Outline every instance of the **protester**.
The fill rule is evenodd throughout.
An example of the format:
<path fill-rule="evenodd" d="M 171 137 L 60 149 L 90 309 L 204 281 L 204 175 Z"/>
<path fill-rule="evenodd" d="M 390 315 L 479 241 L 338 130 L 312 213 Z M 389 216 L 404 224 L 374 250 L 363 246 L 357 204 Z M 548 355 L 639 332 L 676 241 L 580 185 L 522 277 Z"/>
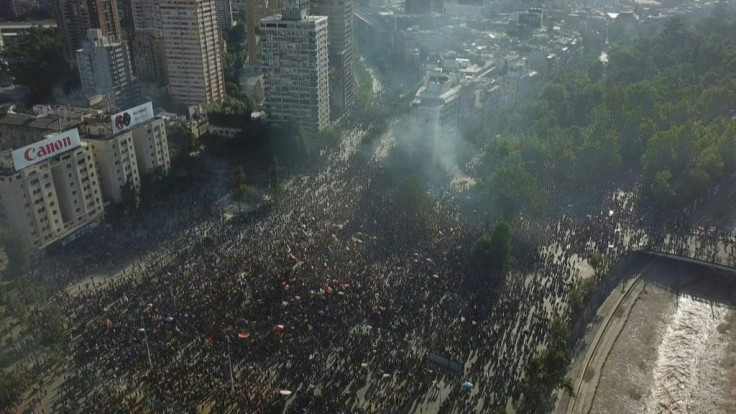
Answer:
<path fill-rule="evenodd" d="M 385 170 L 373 161 L 364 169 L 349 169 L 346 163 L 287 181 L 277 203 L 263 202 L 257 209 L 228 221 L 212 206 L 213 194 L 207 190 L 187 192 L 166 209 L 139 218 L 147 233 L 103 230 L 84 241 L 109 248 L 110 256 L 96 262 L 69 258 L 68 267 L 40 268 L 34 276 L 59 288 L 58 298 L 73 317 L 73 367 L 55 399 L 54 412 L 194 412 L 207 406 L 212 412 L 271 412 L 287 406 L 293 412 L 408 412 L 436 401 L 443 408 L 454 407 L 460 412 L 492 412 L 517 396 L 526 364 L 544 342 L 550 319 L 567 315 L 569 293 L 580 282 L 581 262 L 599 252 L 614 259 L 629 250 L 658 250 L 712 259 L 725 249 L 734 264 L 733 239 L 725 233 L 704 231 L 674 235 L 654 228 L 635 212 L 633 199 L 620 194 L 605 199 L 598 214 L 582 217 L 567 214 L 559 220 L 518 218 L 512 225 L 516 239 L 530 240 L 515 250 L 517 265 L 505 285 L 483 289 L 470 272 L 468 254 L 476 238 L 490 231 L 484 220 L 460 214 L 451 197 L 443 197 L 427 215 L 427 229 L 393 215 L 397 210 L 381 177 Z M 133 265 L 102 289 L 82 285 L 70 292 L 59 289 L 81 275 L 93 274 L 111 263 L 133 260 Z M 461 373 L 454 377 L 426 364 L 430 350 L 461 363 Z M 465 380 L 474 385 L 471 391 L 459 387 Z"/>

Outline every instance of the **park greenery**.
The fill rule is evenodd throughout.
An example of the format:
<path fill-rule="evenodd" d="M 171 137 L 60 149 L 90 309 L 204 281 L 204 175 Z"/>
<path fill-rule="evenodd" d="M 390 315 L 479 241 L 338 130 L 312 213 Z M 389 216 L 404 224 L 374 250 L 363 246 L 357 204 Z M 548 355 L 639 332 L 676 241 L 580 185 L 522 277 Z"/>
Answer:
<path fill-rule="evenodd" d="M 686 207 L 736 172 L 736 127 L 733 121 L 736 104 L 736 36 L 736 19 L 733 14 L 718 12 L 697 23 L 682 17 L 671 18 L 662 27 L 645 24 L 627 33 L 614 33 L 608 63 L 602 64 L 596 55 L 551 79 L 536 97 L 490 119 L 487 128 L 477 128 L 485 147 L 479 173 L 482 192 L 499 220 L 490 233 L 479 238 L 469 253 L 471 271 L 495 287 L 501 285 L 514 264 L 511 228 L 508 221 L 520 214 L 542 215 L 551 204 L 574 194 L 602 191 L 618 185 L 638 188 L 653 212 Z M 242 125 L 246 139 L 222 148 L 255 153 L 274 170 L 271 186 L 275 195 L 280 190 L 280 166 L 297 166 L 319 154 L 322 145 L 336 145 L 342 132 L 336 125 L 315 134 L 298 125 L 276 126 L 249 120 L 254 103 L 238 86 L 244 60 L 243 30 L 240 22 L 226 34 L 228 48 L 224 58 L 227 97 L 223 103 L 207 108 L 210 119 L 233 118 Z M 66 334 L 66 319 L 60 307 L 43 291 L 29 287 L 27 274 L 30 264 L 30 245 L 15 233 L 0 234 L 8 259 L 6 275 L 12 285 L 2 296 L 2 317 L 22 324 L 36 346 L 50 348 L 60 346 Z M 564 377 L 571 358 L 569 318 L 573 320 L 610 266 L 606 258 L 598 255 L 588 258 L 598 277 L 585 280 L 572 293 L 569 316 L 551 321 L 545 348 L 529 361 L 518 398 L 517 412 L 542 412 L 548 408 L 550 391 L 561 386 L 572 391 Z M 49 100 L 55 87 L 72 79 L 63 57 L 60 39 L 52 30 L 34 29 L 20 36 L 2 52 L 3 68 L 17 83 L 30 87 L 33 102 Z M 433 203 L 425 181 L 417 175 L 419 168 L 392 169 L 379 178 L 389 181 L 394 191 L 383 195 L 397 208 L 385 220 L 421 229 L 428 226 Z M 375 95 L 372 75 L 362 62 L 356 62 L 356 108 L 347 118 L 368 129 L 366 143 L 388 128 L 390 121 L 407 106 L 403 96 Z M 174 168 L 185 172 L 192 163 L 191 155 L 201 144 L 184 122 L 173 122 L 167 127 Z M 0 408 L 12 406 L 29 384 L 25 364 L 0 378 Z M 229 195 L 239 206 L 250 199 L 255 191 L 242 167 L 232 170 L 228 182 Z M 143 203 L 169 188 L 169 178 L 156 174 L 142 182 L 141 199 Z M 409 76 L 422 71 L 405 70 L 406 78 L 390 77 L 403 86 L 387 85 L 386 90 L 405 90 L 417 80 Z M 385 66 L 379 73 L 392 73 Z"/>
<path fill-rule="evenodd" d="M 535 98 L 522 102 L 492 118 L 476 139 L 484 144 L 483 158 L 480 165 L 481 189 L 497 219 L 509 220 L 519 215 L 541 216 L 580 198 L 594 199 L 617 188 L 633 189 L 639 197 L 638 209 L 656 219 L 668 212 L 685 208 L 706 197 L 720 183 L 736 173 L 736 65 L 736 28 L 736 16 L 717 7 L 710 16 L 697 20 L 675 16 L 663 23 L 645 23 L 637 26 L 617 27 L 612 35 L 606 64 L 596 54 L 549 79 Z M 572 292 L 569 311 L 551 323 L 545 348 L 529 361 L 516 402 L 517 412 L 549 412 L 551 391 L 560 387 L 572 391 L 565 374 L 570 361 L 571 326 L 583 312 L 589 297 L 604 286 L 612 265 L 610 258 L 595 254 L 588 259 L 596 275 L 583 281 Z M 471 267 L 475 270 L 488 267 L 493 237 L 485 236 L 478 240 L 471 253 Z"/>
<path fill-rule="evenodd" d="M 3 290 L 0 296 L 0 338 L 4 343 L 0 356 L 0 367 L 4 374 L 0 380 L 0 412 L 12 412 L 12 408 L 23 398 L 31 384 L 36 383 L 62 364 L 66 346 L 69 338 L 67 317 L 61 306 L 56 302 L 47 287 L 39 286 L 29 275 L 25 274 L 3 282 Z"/>
<path fill-rule="evenodd" d="M 42 28 L 38 27 L 22 32 L 15 39 L 7 40 L 5 46 L 0 54 L 0 68 L 6 74 L 12 77 L 14 83 L 28 87 L 30 92 L 30 103 L 47 103 L 52 101 L 55 87 L 69 88 L 79 79 L 68 63 L 63 53 L 63 46 L 59 32 L 54 28 Z"/>
<path fill-rule="evenodd" d="M 255 190 L 252 186 L 248 184 L 247 178 L 244 170 L 241 166 L 231 171 L 229 183 L 230 194 L 231 200 L 238 204 L 238 212 L 242 214 L 242 204 L 247 203 L 251 200 L 254 194 Z"/>
<path fill-rule="evenodd" d="M 503 286 L 504 279 L 513 262 L 512 251 L 512 239 L 510 225 L 506 222 L 499 222 L 494 227 L 491 235 L 485 235 L 479 238 L 470 253 L 470 258 L 471 268 L 474 273 L 482 278 L 481 280 L 492 286 Z"/>
<path fill-rule="evenodd" d="M 564 198 L 619 186 L 632 187 L 639 182 L 641 194 L 653 212 L 685 207 L 702 198 L 722 180 L 736 172 L 736 128 L 732 120 L 736 106 L 736 37 L 726 35 L 736 31 L 736 19 L 733 14 L 717 12 L 695 23 L 683 17 L 673 17 L 663 25 L 643 24 L 611 47 L 608 63 L 604 65 L 595 57 L 554 78 L 544 86 L 538 97 L 520 104 L 497 117 L 487 130 L 484 160 L 481 170 L 486 193 L 499 216 L 509 218 L 518 213 L 543 213 L 551 201 L 565 202 Z"/>
<path fill-rule="evenodd" d="M 568 394 L 572 395 L 573 389 L 571 382 L 565 378 L 568 366 L 571 361 L 571 354 L 567 344 L 571 334 L 568 324 L 563 319 L 555 319 L 551 323 L 545 348 L 528 362 L 522 383 L 516 412 L 523 413 L 537 413 L 548 412 L 547 406 L 549 391 L 561 386 Z"/>

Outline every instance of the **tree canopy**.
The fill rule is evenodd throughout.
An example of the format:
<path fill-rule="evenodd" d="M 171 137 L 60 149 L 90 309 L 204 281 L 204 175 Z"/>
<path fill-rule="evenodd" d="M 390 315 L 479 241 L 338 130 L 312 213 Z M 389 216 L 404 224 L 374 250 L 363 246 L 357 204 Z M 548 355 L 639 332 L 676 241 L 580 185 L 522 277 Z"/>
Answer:
<path fill-rule="evenodd" d="M 641 179 L 641 194 L 654 211 L 665 206 L 685 206 L 703 196 L 721 180 L 736 172 L 736 136 L 732 119 L 736 112 L 736 37 L 722 35 L 736 32 L 736 19 L 733 13 L 720 11 L 695 23 L 686 18 L 674 18 L 663 24 L 646 23 L 626 30 L 629 36 L 612 45 L 607 64 L 597 60 L 582 62 L 574 69 L 561 74 L 544 86 L 537 98 L 520 103 L 502 114 L 484 129 L 487 143 L 480 169 L 482 182 L 499 218 L 504 219 L 527 211 L 542 212 L 550 200 L 596 189 L 604 189 Z"/>
<path fill-rule="evenodd" d="M 506 222 L 500 222 L 494 226 L 491 236 L 486 235 L 479 238 L 471 251 L 470 256 L 471 269 L 478 275 L 489 281 L 494 285 L 503 281 L 505 274 L 511 266 L 513 260 L 512 255 L 512 245 L 510 225 Z"/>
<path fill-rule="evenodd" d="M 54 87 L 63 87 L 74 81 L 75 75 L 65 58 L 63 52 L 63 45 L 58 31 L 54 28 L 39 28 L 30 29 L 19 34 L 16 39 L 9 41 L 5 48 L 0 53 L 0 60 L 2 69 L 13 77 L 16 84 L 27 86 L 31 90 L 31 103 L 46 103 L 52 100 Z"/>

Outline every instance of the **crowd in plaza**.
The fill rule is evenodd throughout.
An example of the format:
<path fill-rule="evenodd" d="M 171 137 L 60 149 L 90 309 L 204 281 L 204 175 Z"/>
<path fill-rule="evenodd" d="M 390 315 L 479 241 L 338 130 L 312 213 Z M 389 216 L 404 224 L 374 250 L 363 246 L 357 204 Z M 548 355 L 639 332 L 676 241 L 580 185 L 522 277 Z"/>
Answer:
<path fill-rule="evenodd" d="M 147 217 L 140 228 L 160 229 L 147 233 L 102 229 L 87 239 L 109 250 L 110 260 L 70 262 L 64 271 L 40 267 L 35 275 L 60 287 L 83 275 L 92 275 L 114 260 L 134 263 L 102 290 L 86 284 L 70 292 L 59 289 L 58 298 L 72 316 L 71 366 L 54 398 L 53 412 L 195 412 L 200 408 L 219 412 L 281 412 L 285 407 L 294 412 L 430 412 L 452 408 L 457 412 L 492 412 L 518 396 L 525 366 L 545 341 L 551 319 L 568 316 L 567 299 L 582 276 L 580 263 L 596 252 L 616 256 L 633 249 L 659 249 L 676 252 L 688 244 L 687 233 L 676 237 L 652 230 L 636 213 L 631 199 L 621 194 L 604 199 L 598 214 L 581 217 L 570 215 L 555 221 L 519 219 L 512 224 L 517 238 L 532 240 L 515 251 L 517 265 L 504 286 L 485 288 L 473 278 L 467 254 L 477 238 L 491 229 L 460 216 L 449 199 L 436 203 L 421 227 L 394 205 L 382 177 L 386 172 L 380 163 L 370 162 L 365 168 L 349 169 L 347 163 L 286 181 L 277 203 L 264 205 L 228 221 L 214 208 L 209 192 L 190 192 L 173 207 Z M 705 232 L 709 237 L 695 248 L 697 254 L 710 255 L 731 238 L 725 234 Z M 426 363 L 430 351 L 460 363 L 460 372 L 452 375 Z M 168 221 L 169 228 L 156 227 Z"/>

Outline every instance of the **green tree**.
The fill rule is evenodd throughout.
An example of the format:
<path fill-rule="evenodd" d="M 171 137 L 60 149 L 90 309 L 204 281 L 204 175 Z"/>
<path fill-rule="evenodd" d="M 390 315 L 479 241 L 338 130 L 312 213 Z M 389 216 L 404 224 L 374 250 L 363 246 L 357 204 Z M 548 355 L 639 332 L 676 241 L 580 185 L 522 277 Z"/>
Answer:
<path fill-rule="evenodd" d="M 633 83 L 641 81 L 647 78 L 652 71 L 652 63 L 639 50 L 634 47 L 628 46 L 620 46 L 610 52 L 607 74 L 608 81 L 619 83 Z"/>
<path fill-rule="evenodd" d="M 470 257 L 471 267 L 474 271 L 479 273 L 486 272 L 492 267 L 492 255 L 491 251 L 492 245 L 491 236 L 486 235 L 479 238 L 476 242 L 471 251 Z"/>
<path fill-rule="evenodd" d="M 0 376 L 0 411 L 5 412 L 13 412 L 16 405 L 20 402 L 24 392 L 29 384 L 30 374 L 17 368 Z"/>
<path fill-rule="evenodd" d="M 545 208 L 547 193 L 538 183 L 537 179 L 520 163 L 516 163 L 510 162 L 497 169 L 492 176 L 492 186 L 489 190 L 495 196 L 496 206 L 504 218 L 511 218 L 520 212 L 529 211 L 538 212 Z"/>
<path fill-rule="evenodd" d="M 250 199 L 254 189 L 248 185 L 247 179 L 244 171 L 242 167 L 238 167 L 231 172 L 230 181 L 230 195 L 233 201 L 235 201 L 238 205 L 239 212 L 242 212 L 242 204 Z"/>
<path fill-rule="evenodd" d="M 167 140 L 171 147 L 174 147 L 188 152 L 193 151 L 196 144 L 196 137 L 185 121 L 177 120 L 168 122 L 166 126 Z"/>
<path fill-rule="evenodd" d="M 558 387 L 563 387 L 571 396 L 573 391 L 570 382 L 564 378 L 571 360 L 570 353 L 567 346 L 571 333 L 569 327 L 563 320 L 558 318 L 552 321 L 547 339 L 546 347 L 536 356 L 530 360 L 527 366 L 521 386 L 522 397 L 519 402 L 516 412 L 525 413 L 540 413 L 549 411 L 550 397 L 551 392 Z"/>
<path fill-rule="evenodd" d="M 213 103 L 208 108 L 208 113 L 211 117 L 212 114 L 221 115 L 240 115 L 244 117 L 244 119 L 249 119 L 251 113 L 246 103 L 239 99 L 240 98 L 227 95 L 223 101 L 219 103 Z M 239 95 L 239 89 L 233 92 Z M 233 89 L 232 84 L 231 83 L 231 89 Z"/>
<path fill-rule="evenodd" d="M 491 235 L 482 236 L 476 242 L 471 251 L 470 256 L 471 269 L 479 276 L 483 277 L 487 281 L 493 284 L 502 283 L 506 272 L 510 267 L 513 260 L 512 255 L 512 245 L 510 227 L 507 222 L 501 222 L 495 225 Z"/>
<path fill-rule="evenodd" d="M 576 318 L 584 308 L 590 295 L 596 287 L 598 278 L 590 277 L 582 279 L 570 293 L 569 305 L 569 314 L 572 318 Z"/>
<path fill-rule="evenodd" d="M 25 322 L 30 312 L 27 305 L 22 299 L 15 291 L 10 291 L 5 298 L 5 303 L 11 315 L 23 324 Z"/>
<path fill-rule="evenodd" d="M 36 332 L 39 336 L 42 345 L 47 346 L 58 344 L 65 340 L 66 336 L 65 332 L 66 316 L 60 306 L 54 303 L 49 303 L 42 307 L 39 317 L 34 319 L 34 327 Z"/>
<path fill-rule="evenodd" d="M 31 92 L 31 102 L 36 103 L 43 103 L 51 101 L 54 87 L 63 86 L 72 81 L 76 77 L 63 54 L 63 46 L 58 31 L 53 28 L 33 28 L 23 32 L 13 41 L 9 42 L 0 54 L 0 67 L 14 78 L 15 83 L 27 86 Z"/>
<path fill-rule="evenodd" d="M 355 113 L 361 113 L 369 109 L 373 104 L 373 78 L 368 70 L 362 62 L 356 61 L 354 64 L 354 68 L 356 88 L 355 93 Z"/>
<path fill-rule="evenodd" d="M 508 222 L 502 221 L 495 225 L 492 232 L 490 249 L 491 261 L 491 271 L 501 273 L 508 271 L 512 263 L 512 239 L 510 226 Z"/>

